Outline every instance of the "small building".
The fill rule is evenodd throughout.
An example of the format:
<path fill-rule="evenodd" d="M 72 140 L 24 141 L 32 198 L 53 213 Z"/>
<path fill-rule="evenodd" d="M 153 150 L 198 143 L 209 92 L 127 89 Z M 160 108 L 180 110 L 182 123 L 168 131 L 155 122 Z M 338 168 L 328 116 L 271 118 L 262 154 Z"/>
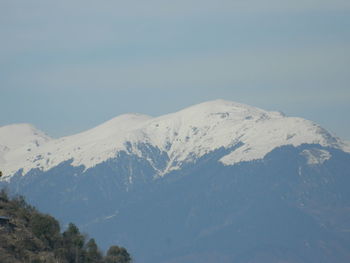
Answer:
<path fill-rule="evenodd" d="M 1 231 L 5 231 L 9 233 L 10 233 L 14 231 L 15 226 L 14 224 L 9 221 L 11 221 L 11 217 L 5 216 L 0 216 L 0 227 Z"/>
<path fill-rule="evenodd" d="M 11 224 L 10 223 L 10 217 L 4 216 L 0 216 L 0 226 L 3 226 Z"/>

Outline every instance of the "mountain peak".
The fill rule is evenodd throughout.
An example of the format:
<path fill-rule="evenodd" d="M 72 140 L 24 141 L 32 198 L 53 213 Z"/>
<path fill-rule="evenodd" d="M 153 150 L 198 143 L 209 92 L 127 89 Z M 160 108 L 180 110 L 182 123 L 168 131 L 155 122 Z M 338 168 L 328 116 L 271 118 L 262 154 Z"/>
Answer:
<path fill-rule="evenodd" d="M 267 111 L 256 107 L 250 106 L 246 104 L 224 100 L 219 98 L 218 100 L 214 100 L 205 102 L 191 106 L 180 111 L 186 115 L 190 116 L 197 115 L 197 116 L 201 115 L 207 117 L 211 116 L 215 116 L 223 118 L 230 116 L 237 120 L 241 119 L 250 118 L 254 116 L 258 118 L 263 116 L 267 118 L 280 118 L 285 116 L 281 112 L 271 111 Z"/>
<path fill-rule="evenodd" d="M 148 120 L 152 119 L 152 117 L 147 115 L 136 113 L 126 113 L 128 114 L 123 114 L 113 118 L 90 130 L 90 131 L 94 131 L 98 130 L 99 132 L 102 130 L 113 130 L 126 131 L 134 129 L 138 127 Z"/>
<path fill-rule="evenodd" d="M 32 124 L 24 123 L 20 123 L 18 124 L 13 124 L 0 127 L 0 145 L 5 146 L 9 148 L 17 148 L 24 145 L 34 142 L 41 144 L 52 139 L 43 132 L 34 127 Z"/>
<path fill-rule="evenodd" d="M 191 111 L 189 110 L 196 111 L 208 112 L 223 111 L 241 111 L 254 110 L 258 110 L 262 111 L 263 110 L 248 105 L 231 101 L 224 100 L 222 99 L 216 99 L 218 100 L 214 100 L 208 101 L 191 106 L 182 110 L 183 111 Z"/>

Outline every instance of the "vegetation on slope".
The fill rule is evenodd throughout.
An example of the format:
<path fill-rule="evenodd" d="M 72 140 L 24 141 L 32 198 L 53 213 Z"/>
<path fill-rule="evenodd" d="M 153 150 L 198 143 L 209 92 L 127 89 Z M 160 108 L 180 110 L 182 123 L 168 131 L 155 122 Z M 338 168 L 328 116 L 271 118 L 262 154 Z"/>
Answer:
<path fill-rule="evenodd" d="M 104 257 L 93 238 L 87 240 L 86 236 L 81 233 L 76 225 L 70 223 L 67 229 L 62 234 L 60 231 L 60 226 L 57 220 L 53 217 L 47 214 L 40 213 L 36 208 L 28 204 L 21 196 L 10 199 L 5 191 L 1 189 L 0 196 L 0 262 L 5 263 L 18 263 L 22 262 L 37 263 L 121 263 L 127 263 L 131 262 L 131 257 L 125 248 L 116 246 L 111 246 Z"/>

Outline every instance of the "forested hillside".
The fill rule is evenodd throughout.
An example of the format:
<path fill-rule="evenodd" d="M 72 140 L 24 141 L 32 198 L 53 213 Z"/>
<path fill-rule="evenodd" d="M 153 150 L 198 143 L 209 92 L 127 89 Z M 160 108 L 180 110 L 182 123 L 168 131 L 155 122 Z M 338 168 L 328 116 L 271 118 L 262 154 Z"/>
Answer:
<path fill-rule="evenodd" d="M 36 208 L 30 205 L 20 196 L 10 198 L 5 190 L 1 190 L 0 195 L 0 263 L 20 263 L 24 262 L 35 263 L 116 263 L 127 263 L 131 262 L 131 258 L 126 249 L 122 247 L 115 246 L 111 246 L 104 257 L 93 238 L 88 239 L 87 236 L 81 233 L 76 225 L 71 222 L 65 231 L 61 233 L 59 222 L 53 217 L 47 214 L 40 213 Z"/>

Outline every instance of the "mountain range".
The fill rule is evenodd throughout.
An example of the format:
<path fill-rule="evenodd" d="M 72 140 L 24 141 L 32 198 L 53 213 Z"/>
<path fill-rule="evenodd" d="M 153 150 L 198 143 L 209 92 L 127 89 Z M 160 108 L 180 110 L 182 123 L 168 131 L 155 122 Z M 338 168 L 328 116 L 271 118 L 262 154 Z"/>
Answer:
<path fill-rule="evenodd" d="M 94 236 L 103 247 L 118 243 L 128 248 L 136 262 L 170 263 L 241 262 L 350 262 L 350 144 L 333 135 L 314 122 L 229 101 L 217 100 L 198 104 L 175 113 L 157 117 L 135 114 L 122 115 L 84 132 L 70 136 L 54 139 L 29 124 L 16 124 L 0 127 L 0 169 L 3 173 L 0 185 L 8 188 L 11 192 L 21 194 L 43 211 L 53 214 L 63 225 L 73 220 L 84 231 Z"/>

